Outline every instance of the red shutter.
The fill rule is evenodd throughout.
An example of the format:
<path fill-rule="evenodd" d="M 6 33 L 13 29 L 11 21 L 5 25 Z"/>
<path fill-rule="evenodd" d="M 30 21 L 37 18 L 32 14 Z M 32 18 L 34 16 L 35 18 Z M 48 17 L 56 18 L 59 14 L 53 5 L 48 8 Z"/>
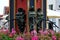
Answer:
<path fill-rule="evenodd" d="M 19 8 L 23 8 L 26 12 L 27 10 L 27 0 L 16 0 L 16 13 L 18 9 Z"/>
<path fill-rule="evenodd" d="M 42 8 L 42 0 L 36 0 L 36 9 L 41 8 Z"/>
<path fill-rule="evenodd" d="M 18 9 L 19 8 L 23 8 L 27 13 L 27 0 L 16 0 L 15 3 L 15 13 L 17 13 Z M 18 27 L 16 21 L 15 23 L 15 28 L 17 32 L 19 32 Z"/>

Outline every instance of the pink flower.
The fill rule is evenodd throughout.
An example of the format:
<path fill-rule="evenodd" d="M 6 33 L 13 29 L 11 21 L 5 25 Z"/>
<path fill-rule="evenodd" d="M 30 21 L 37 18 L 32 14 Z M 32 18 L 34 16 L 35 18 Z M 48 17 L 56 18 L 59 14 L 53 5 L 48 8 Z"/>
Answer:
<path fill-rule="evenodd" d="M 2 31 L 3 30 L 0 30 L 0 34 Z"/>
<path fill-rule="evenodd" d="M 14 36 L 11 32 L 8 36 L 12 38 Z"/>
<path fill-rule="evenodd" d="M 50 33 L 53 35 L 56 33 L 52 30 L 50 30 Z"/>
<path fill-rule="evenodd" d="M 56 36 L 52 36 L 52 40 L 56 40 Z"/>
<path fill-rule="evenodd" d="M 7 29 L 3 30 L 4 35 L 5 34 L 8 34 L 10 32 L 8 31 L 10 30 Z"/>
<path fill-rule="evenodd" d="M 5 27 L 3 27 L 0 32 L 2 31 L 3 34 L 8 34 L 9 32 L 9 30 L 4 28 Z"/>
<path fill-rule="evenodd" d="M 43 33 L 46 35 L 46 34 L 50 34 L 49 33 L 46 29 Z"/>
<path fill-rule="evenodd" d="M 13 37 L 16 33 L 15 29 L 13 28 L 12 27 L 12 31 L 9 35 L 9 37 Z"/>
<path fill-rule="evenodd" d="M 38 40 L 38 36 L 34 36 L 33 35 L 32 40 Z"/>
<path fill-rule="evenodd" d="M 14 28 L 12 28 L 12 32 L 10 33 L 15 34 L 16 34 L 16 32 Z"/>
<path fill-rule="evenodd" d="M 22 37 L 17 37 L 16 40 L 24 40 L 24 38 Z"/>
<path fill-rule="evenodd" d="M 43 30 L 39 30 L 40 35 L 41 34 L 45 34 L 43 32 Z"/>
<path fill-rule="evenodd" d="M 31 31 L 31 34 L 32 36 L 36 36 L 37 34 L 36 30 L 32 30 L 34 31 Z"/>

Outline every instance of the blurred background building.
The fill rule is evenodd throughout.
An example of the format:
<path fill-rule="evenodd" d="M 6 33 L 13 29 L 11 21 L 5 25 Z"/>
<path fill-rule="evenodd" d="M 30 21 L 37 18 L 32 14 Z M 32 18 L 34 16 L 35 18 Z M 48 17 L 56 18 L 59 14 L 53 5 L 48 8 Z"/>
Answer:
<path fill-rule="evenodd" d="M 54 30 L 58 31 L 56 32 L 60 31 L 59 27 L 60 29 L 60 0 L 47 0 L 47 14 L 48 18 L 56 24 L 59 28 L 55 27 L 54 26 Z"/>

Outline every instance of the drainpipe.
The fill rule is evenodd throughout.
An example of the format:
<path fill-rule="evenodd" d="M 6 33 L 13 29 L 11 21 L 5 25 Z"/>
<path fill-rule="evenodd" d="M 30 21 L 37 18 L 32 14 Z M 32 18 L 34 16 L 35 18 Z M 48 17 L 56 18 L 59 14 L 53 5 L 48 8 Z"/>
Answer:
<path fill-rule="evenodd" d="M 9 3 L 10 1 L 10 32 L 11 30 L 14 26 L 14 21 L 11 20 L 14 19 L 14 0 L 10 0 Z"/>
<path fill-rule="evenodd" d="M 41 1 L 43 2 L 42 6 L 43 4 L 43 17 L 44 15 L 43 20 L 44 18 L 43 23 L 43 30 L 47 29 L 46 28 L 46 0 Z"/>

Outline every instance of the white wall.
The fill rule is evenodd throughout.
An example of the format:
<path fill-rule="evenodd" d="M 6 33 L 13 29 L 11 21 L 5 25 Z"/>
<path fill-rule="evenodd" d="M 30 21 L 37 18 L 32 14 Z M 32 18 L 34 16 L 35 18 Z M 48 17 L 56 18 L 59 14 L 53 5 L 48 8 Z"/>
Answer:
<path fill-rule="evenodd" d="M 9 6 L 9 0 L 0 0 L 0 15 L 3 15 L 4 11 L 4 7 L 7 6 Z"/>
<path fill-rule="evenodd" d="M 53 4 L 53 10 L 57 10 L 60 9 L 59 7 L 60 3 L 60 0 L 47 0 L 47 7 L 49 10 L 49 5 Z"/>
<path fill-rule="evenodd" d="M 56 0 L 57 2 L 57 7 L 58 5 L 57 10 L 60 9 L 59 7 L 60 3 L 60 0 Z"/>

